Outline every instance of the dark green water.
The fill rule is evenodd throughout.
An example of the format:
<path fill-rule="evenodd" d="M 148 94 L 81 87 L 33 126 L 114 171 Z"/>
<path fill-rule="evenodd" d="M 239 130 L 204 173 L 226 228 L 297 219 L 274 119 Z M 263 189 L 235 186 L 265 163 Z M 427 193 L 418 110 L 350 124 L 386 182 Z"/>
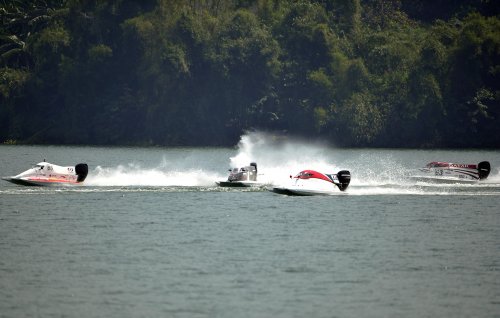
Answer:
<path fill-rule="evenodd" d="M 500 152 L 451 151 L 343 150 L 300 145 L 263 153 L 242 144 L 239 149 L 173 149 L 0 146 L 1 176 L 17 174 L 43 158 L 58 164 L 89 163 L 90 171 L 87 185 L 74 188 L 34 188 L 18 186 L 2 181 L 0 185 L 0 317 L 497 317 L 500 310 Z M 339 195 L 312 197 L 291 197 L 274 194 L 263 188 L 246 190 L 216 188 L 213 179 L 224 178 L 232 157 L 250 156 L 258 162 L 264 178 L 271 179 L 297 172 L 297 168 L 305 164 L 321 166 L 330 161 L 351 170 L 353 181 L 347 192 Z M 488 159 L 494 167 L 488 183 L 477 185 L 416 185 L 405 182 L 401 176 L 402 170 L 421 166 L 431 160 L 452 160 L 472 163 Z"/>

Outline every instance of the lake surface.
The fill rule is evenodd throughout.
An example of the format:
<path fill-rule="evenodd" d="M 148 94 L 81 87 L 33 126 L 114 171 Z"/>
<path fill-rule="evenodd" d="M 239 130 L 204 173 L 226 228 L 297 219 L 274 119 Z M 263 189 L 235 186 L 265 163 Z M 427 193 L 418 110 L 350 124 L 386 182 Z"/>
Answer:
<path fill-rule="evenodd" d="M 14 175 L 45 159 L 55 164 L 68 165 L 84 162 L 89 164 L 89 175 L 84 186 L 51 188 L 17 186 L 2 180 L 0 184 L 0 317 L 432 317 L 500 317 L 500 151 L 486 151 L 343 149 L 323 145 L 277 140 L 261 135 L 247 135 L 236 148 L 123 148 L 32 146 L 0 146 L 0 176 Z M 305 167 L 334 173 L 338 169 L 349 169 L 353 177 L 349 190 L 334 196 L 292 197 L 271 193 L 265 187 L 253 189 L 217 188 L 213 181 L 226 178 L 227 169 L 233 165 L 246 165 L 255 160 L 259 166 L 259 179 L 278 184 Z M 486 182 L 474 185 L 438 185 L 409 183 L 404 177 L 406 171 L 436 160 L 463 163 L 492 162 L 492 172 Z"/>

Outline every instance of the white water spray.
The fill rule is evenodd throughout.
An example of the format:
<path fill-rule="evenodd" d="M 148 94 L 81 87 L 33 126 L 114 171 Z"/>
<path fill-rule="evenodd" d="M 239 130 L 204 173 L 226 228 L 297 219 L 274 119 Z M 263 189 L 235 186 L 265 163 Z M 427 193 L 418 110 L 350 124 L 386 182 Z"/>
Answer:
<path fill-rule="evenodd" d="M 221 177 L 220 175 L 195 168 L 184 171 L 168 170 L 162 164 L 159 167 L 146 169 L 136 164 L 129 164 L 109 168 L 98 166 L 89 175 L 85 183 L 88 186 L 183 186 L 187 187 L 192 186 L 205 187 L 214 185 L 214 180 Z"/>
<path fill-rule="evenodd" d="M 404 172 L 406 169 L 393 158 L 389 157 L 384 158 L 374 157 L 362 151 L 356 151 L 354 157 L 325 144 L 300 140 L 258 132 L 254 132 L 243 135 L 238 145 L 238 154 L 230 158 L 231 166 L 236 167 L 247 165 L 251 162 L 257 162 L 259 167 L 259 180 L 266 183 L 275 184 L 287 183 L 290 175 L 294 175 L 305 169 L 311 169 L 326 173 L 336 173 L 341 170 L 350 170 L 352 177 L 352 184 L 359 186 L 378 186 L 382 184 L 400 183 Z"/>
<path fill-rule="evenodd" d="M 500 184 L 500 169 L 495 169 L 487 180 L 479 184 L 467 185 L 458 184 L 454 185 L 438 184 L 417 185 L 407 178 L 411 172 L 436 158 L 414 158 L 415 151 L 387 150 L 355 149 L 337 149 L 325 143 L 313 142 L 260 132 L 251 132 L 242 136 L 238 146 L 237 154 L 229 159 L 232 167 L 246 166 L 251 162 L 256 162 L 258 166 L 258 180 L 271 185 L 285 185 L 289 183 L 290 177 L 305 169 L 311 169 L 326 173 L 336 173 L 341 170 L 350 170 L 352 178 L 347 193 L 363 195 L 422 194 L 440 194 L 463 193 L 471 189 L 475 191 L 482 187 L 487 187 Z"/>
<path fill-rule="evenodd" d="M 190 187 L 214 187 L 217 180 L 225 180 L 227 176 L 227 168 L 248 166 L 252 161 L 258 164 L 258 181 L 272 186 L 288 184 L 290 177 L 305 169 L 311 169 L 326 173 L 336 173 L 341 170 L 350 170 L 352 178 L 351 183 L 346 193 L 355 195 L 402 194 L 428 194 L 434 190 L 438 194 L 454 192 L 463 186 L 430 185 L 416 186 L 407 180 L 406 175 L 410 169 L 416 168 L 435 158 L 414 158 L 415 152 L 410 151 L 408 155 L 400 151 L 375 151 L 368 149 L 337 149 L 324 143 L 314 142 L 260 132 L 250 132 L 242 136 L 232 157 L 229 150 L 214 151 L 218 154 L 224 151 L 228 151 L 229 167 L 219 155 L 208 158 L 203 150 L 194 150 L 189 153 L 189 161 L 174 151 L 174 156 L 167 155 L 156 165 L 151 168 L 146 168 L 134 162 L 122 164 L 112 167 L 99 166 L 89 173 L 85 185 L 98 187 L 105 186 Z M 500 170 L 495 168 L 488 179 L 480 185 L 468 186 L 470 188 L 500 184 Z"/>
<path fill-rule="evenodd" d="M 340 169 L 334 162 L 329 153 L 328 147 L 317 143 L 308 143 L 281 136 L 269 134 L 261 132 L 252 132 L 242 136 L 238 146 L 238 152 L 235 156 L 230 158 L 230 166 L 235 167 L 247 166 L 250 162 L 256 162 L 258 165 L 258 180 L 265 183 L 272 184 L 277 184 L 289 180 L 289 175 L 294 175 L 304 169 L 314 169 L 330 173 Z"/>

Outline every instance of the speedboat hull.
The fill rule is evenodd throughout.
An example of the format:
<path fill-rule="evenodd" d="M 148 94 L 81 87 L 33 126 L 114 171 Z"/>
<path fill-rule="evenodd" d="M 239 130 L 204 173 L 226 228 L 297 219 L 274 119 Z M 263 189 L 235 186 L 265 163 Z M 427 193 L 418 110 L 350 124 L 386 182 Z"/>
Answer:
<path fill-rule="evenodd" d="M 264 185 L 263 183 L 252 181 L 218 181 L 215 183 L 219 186 L 224 187 L 259 187 Z"/>
<path fill-rule="evenodd" d="M 15 176 L 1 178 L 4 180 L 18 185 L 31 186 L 64 186 L 79 185 L 85 180 L 88 173 L 88 168 L 87 164 L 82 163 L 72 166 L 64 167 L 48 163 L 44 161 L 33 166 L 33 168 L 27 170 Z"/>
<path fill-rule="evenodd" d="M 446 162 L 430 162 L 423 168 L 418 169 L 413 175 L 409 176 L 409 179 L 418 182 L 437 183 L 452 184 L 456 183 L 465 184 L 473 184 L 488 177 L 491 169 L 490 162 L 484 161 L 477 164 L 458 164 Z"/>
<path fill-rule="evenodd" d="M 325 195 L 331 195 L 340 193 L 340 191 L 338 190 L 323 190 L 313 189 L 303 188 L 290 186 L 288 187 L 274 187 L 272 188 L 272 192 L 279 194 L 287 195 L 292 196 L 304 196 Z"/>
<path fill-rule="evenodd" d="M 19 185 L 30 186 L 68 186 L 79 185 L 82 183 L 80 182 L 74 182 L 65 180 L 57 179 L 39 179 L 41 178 L 35 179 L 29 179 L 10 177 L 4 177 L 3 180 Z"/>
<path fill-rule="evenodd" d="M 336 174 L 325 174 L 312 170 L 303 170 L 293 178 L 291 184 L 285 186 L 273 187 L 272 191 L 279 194 L 301 196 L 324 195 L 330 195 L 337 194 L 346 190 L 350 182 L 350 172 L 345 170 L 344 171 L 340 171 Z"/>
<path fill-rule="evenodd" d="M 440 184 L 475 184 L 479 181 L 477 180 L 470 180 L 451 177 L 445 178 L 447 177 L 442 177 L 420 176 L 410 176 L 409 179 L 415 182 L 431 183 Z"/>

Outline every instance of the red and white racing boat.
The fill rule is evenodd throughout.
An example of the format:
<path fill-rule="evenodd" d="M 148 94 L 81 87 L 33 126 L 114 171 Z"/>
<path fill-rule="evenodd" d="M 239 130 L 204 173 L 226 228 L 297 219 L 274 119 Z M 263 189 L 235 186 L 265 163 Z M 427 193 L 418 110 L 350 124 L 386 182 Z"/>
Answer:
<path fill-rule="evenodd" d="M 88 175 L 88 166 L 84 163 L 77 164 L 76 166 L 72 166 L 64 167 L 52 164 L 44 161 L 35 165 L 30 169 L 23 172 L 15 176 L 2 178 L 2 179 L 19 185 L 36 186 L 61 185 L 74 185 L 82 183 Z"/>
<path fill-rule="evenodd" d="M 275 187 L 271 190 L 276 193 L 290 195 L 327 195 L 337 193 L 341 191 L 345 191 L 349 185 L 351 177 L 350 172 L 346 170 L 339 171 L 337 174 L 326 174 L 312 170 L 303 170 L 294 177 L 293 176 L 291 184 L 286 186 Z"/>
<path fill-rule="evenodd" d="M 484 161 L 477 164 L 459 164 L 447 162 L 429 162 L 424 168 L 420 168 L 415 174 L 410 176 L 410 179 L 415 181 L 439 183 L 475 183 L 488 177 L 491 169 L 490 162 Z"/>

